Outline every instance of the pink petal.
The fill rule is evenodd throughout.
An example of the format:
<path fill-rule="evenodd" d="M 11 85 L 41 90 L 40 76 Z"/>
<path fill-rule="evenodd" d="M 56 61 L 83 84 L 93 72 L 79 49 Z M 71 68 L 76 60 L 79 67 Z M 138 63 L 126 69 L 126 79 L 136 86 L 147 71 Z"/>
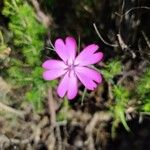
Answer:
<path fill-rule="evenodd" d="M 75 39 L 72 37 L 67 37 L 64 44 L 64 41 L 61 39 L 57 39 L 55 42 L 55 49 L 60 58 L 65 62 L 71 61 L 72 62 L 75 58 L 77 46 Z"/>
<path fill-rule="evenodd" d="M 75 61 L 75 64 L 81 64 L 79 65 L 84 66 L 94 64 L 100 61 L 100 59 L 101 61 L 103 57 L 103 53 L 101 52 L 95 52 L 97 51 L 99 47 L 97 45 L 93 44 L 90 45 L 83 49 L 83 50 L 77 57 Z"/>
<path fill-rule="evenodd" d="M 67 96 L 69 100 L 74 99 L 77 94 L 78 90 L 77 79 L 76 75 L 73 73 L 75 72 L 71 72 L 69 76 L 68 85 L 68 89 Z"/>
<path fill-rule="evenodd" d="M 61 76 L 66 73 L 66 70 L 62 69 L 54 69 L 50 70 L 46 70 L 43 74 L 43 78 L 46 80 L 53 80 Z"/>
<path fill-rule="evenodd" d="M 73 37 L 67 37 L 65 41 L 66 43 L 66 47 L 69 54 L 69 59 L 74 60 L 75 59 L 77 46 L 76 41 Z"/>
<path fill-rule="evenodd" d="M 75 70 L 77 75 L 79 79 L 87 89 L 92 90 L 94 90 L 97 86 L 96 82 L 97 83 L 98 83 L 102 82 L 102 78 L 100 73 L 99 73 L 93 69 L 91 69 L 86 67 L 78 66 L 80 67 L 76 67 Z"/>
<path fill-rule="evenodd" d="M 62 39 L 57 39 L 55 42 L 55 49 L 60 58 L 65 62 L 67 62 L 67 61 L 69 57 L 68 50 L 66 48 L 65 44 Z"/>
<path fill-rule="evenodd" d="M 67 72 L 64 76 L 64 78 L 63 76 L 58 86 L 57 91 L 58 94 L 61 98 L 64 97 L 67 91 L 68 87 L 68 75 Z"/>
<path fill-rule="evenodd" d="M 60 82 L 58 88 L 57 87 L 57 92 L 60 97 L 64 97 L 67 92 L 67 94 L 68 99 L 70 99 L 70 100 L 74 98 L 77 94 L 78 89 L 77 84 L 77 79 L 73 72 L 69 73 L 71 74 L 67 73 L 66 73 Z"/>
<path fill-rule="evenodd" d="M 67 68 L 67 67 L 63 61 L 55 60 L 52 59 L 50 60 L 45 61 L 42 65 L 43 68 L 48 69 L 63 69 Z"/>

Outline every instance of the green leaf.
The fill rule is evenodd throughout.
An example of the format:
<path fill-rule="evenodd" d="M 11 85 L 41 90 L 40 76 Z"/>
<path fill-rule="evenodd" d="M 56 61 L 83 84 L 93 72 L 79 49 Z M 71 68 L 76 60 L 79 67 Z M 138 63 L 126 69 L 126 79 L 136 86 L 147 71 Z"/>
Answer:
<path fill-rule="evenodd" d="M 127 131 L 130 131 L 130 128 L 128 126 L 127 121 L 126 123 L 125 111 L 124 107 L 120 106 L 122 105 L 117 105 L 116 108 L 116 114 L 119 118 L 123 125 Z"/>
<path fill-rule="evenodd" d="M 108 80 L 112 80 L 114 77 L 115 76 L 121 73 L 122 67 L 121 62 L 117 60 L 111 60 L 111 61 L 107 63 L 105 68 L 103 69 L 101 69 L 102 74 L 103 74 L 105 79 L 108 81 Z"/>
<path fill-rule="evenodd" d="M 28 91 L 25 96 L 26 99 L 30 102 L 31 102 L 35 111 L 41 111 L 43 107 L 42 100 L 42 94 L 40 90 L 38 89 L 32 89 L 32 91 Z"/>

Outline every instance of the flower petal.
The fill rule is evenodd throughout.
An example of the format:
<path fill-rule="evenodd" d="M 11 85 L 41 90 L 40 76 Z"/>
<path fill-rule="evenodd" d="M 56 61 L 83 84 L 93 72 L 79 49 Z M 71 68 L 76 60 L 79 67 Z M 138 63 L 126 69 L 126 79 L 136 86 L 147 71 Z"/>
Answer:
<path fill-rule="evenodd" d="M 60 97 L 64 97 L 67 92 L 67 98 L 70 100 L 74 98 L 77 94 L 78 90 L 77 82 L 77 78 L 74 74 L 73 72 L 69 73 L 66 73 L 64 76 L 61 80 L 57 89 L 57 92 Z"/>
<path fill-rule="evenodd" d="M 76 40 L 72 37 L 67 37 L 65 41 L 66 43 L 66 47 L 69 54 L 69 59 L 74 60 L 75 59 L 77 46 Z"/>
<path fill-rule="evenodd" d="M 70 71 L 68 85 L 68 89 L 67 96 L 70 101 L 72 99 L 75 98 L 75 96 L 76 96 L 78 91 L 77 78 L 73 71 L 71 73 Z"/>
<path fill-rule="evenodd" d="M 66 70 L 62 69 L 54 69 L 50 70 L 46 70 L 43 74 L 43 78 L 46 80 L 53 80 L 61 76 L 66 73 Z"/>
<path fill-rule="evenodd" d="M 75 61 L 75 64 L 80 64 L 81 66 L 85 66 L 97 63 L 98 62 L 101 60 L 102 60 L 103 56 L 103 53 L 101 52 L 96 52 L 98 49 L 99 48 L 98 45 L 92 44 L 84 48 L 82 52 L 78 55 Z"/>
<path fill-rule="evenodd" d="M 72 37 L 67 37 L 64 44 L 64 41 L 61 39 L 57 39 L 55 42 L 55 49 L 60 58 L 65 62 L 71 61 L 72 62 L 75 58 L 77 46 L 75 39 Z"/>
<path fill-rule="evenodd" d="M 49 60 L 45 61 L 42 65 L 43 68 L 48 69 L 63 69 L 67 68 L 67 67 L 63 61 L 51 59 L 52 60 Z"/>
<path fill-rule="evenodd" d="M 64 97 L 67 91 L 68 87 L 68 74 L 67 72 L 64 76 L 64 78 L 63 76 L 57 88 L 57 92 L 58 94 L 61 98 Z"/>
<path fill-rule="evenodd" d="M 100 83 L 102 81 L 102 77 L 100 73 L 99 73 L 93 69 L 91 69 L 86 67 L 78 66 L 80 67 L 76 67 L 75 70 L 76 73 L 79 79 L 87 89 L 92 90 L 94 90 L 97 86 L 96 82 L 97 83 Z"/>
<path fill-rule="evenodd" d="M 66 48 L 64 41 L 61 39 L 57 39 L 55 42 L 55 49 L 60 58 L 65 62 L 67 61 L 69 57 L 68 50 Z"/>

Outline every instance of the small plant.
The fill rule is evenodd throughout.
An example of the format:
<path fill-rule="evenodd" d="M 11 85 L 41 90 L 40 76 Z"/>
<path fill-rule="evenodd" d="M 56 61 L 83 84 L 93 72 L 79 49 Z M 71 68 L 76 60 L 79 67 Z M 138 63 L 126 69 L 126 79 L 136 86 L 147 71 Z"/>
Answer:
<path fill-rule="evenodd" d="M 46 31 L 46 28 L 41 24 L 37 21 L 36 16 L 33 9 L 32 8 L 27 2 L 28 1 L 18 0 L 5 0 L 4 5 L 3 14 L 9 18 L 9 29 L 11 37 L 12 49 L 14 55 L 12 55 L 10 62 L 10 68 L 8 68 L 8 73 L 9 79 L 15 86 L 15 88 L 20 88 L 24 87 L 26 90 L 25 99 L 31 102 L 36 110 L 41 110 L 42 108 L 42 102 L 44 98 L 46 93 L 45 93 L 47 85 L 49 85 L 50 86 L 56 84 L 51 82 L 45 83 L 46 82 L 42 79 L 41 56 L 41 51 L 44 47 L 43 36 Z"/>
<path fill-rule="evenodd" d="M 114 77 L 121 74 L 122 69 L 122 65 L 120 61 L 116 59 L 115 61 L 115 59 L 108 62 L 105 67 L 102 71 L 104 77 L 108 83 L 108 85 L 111 85 L 111 88 L 109 92 L 112 93 L 114 101 L 112 105 L 110 106 L 109 106 L 111 111 L 113 115 L 112 133 L 113 138 L 115 135 L 115 130 L 118 126 L 120 122 L 121 122 L 127 131 L 129 131 L 129 128 L 127 124 L 125 115 L 126 107 L 127 104 L 129 99 L 129 91 L 128 91 L 121 85 L 117 85 L 119 84 L 114 83 Z"/>
<path fill-rule="evenodd" d="M 147 69 L 143 75 L 141 76 L 139 81 L 138 82 L 136 91 L 138 96 L 138 98 L 141 102 L 141 109 L 140 107 L 141 111 L 148 112 L 150 112 L 150 67 L 147 67 Z"/>
<path fill-rule="evenodd" d="M 109 61 L 106 65 L 104 69 L 102 69 L 102 73 L 104 76 L 106 80 L 107 81 L 113 83 L 113 79 L 115 76 L 120 74 L 122 69 L 122 65 L 120 61 L 116 59 L 112 59 L 114 60 Z"/>
<path fill-rule="evenodd" d="M 112 128 L 112 134 L 114 134 L 115 129 L 121 121 L 123 125 L 127 131 L 131 131 L 130 130 L 127 124 L 125 114 L 126 108 L 129 98 L 129 93 L 124 87 L 119 85 L 115 85 L 113 89 L 114 99 L 115 97 L 115 103 L 113 107 L 112 105 L 112 110 L 114 113 L 114 122 Z"/>

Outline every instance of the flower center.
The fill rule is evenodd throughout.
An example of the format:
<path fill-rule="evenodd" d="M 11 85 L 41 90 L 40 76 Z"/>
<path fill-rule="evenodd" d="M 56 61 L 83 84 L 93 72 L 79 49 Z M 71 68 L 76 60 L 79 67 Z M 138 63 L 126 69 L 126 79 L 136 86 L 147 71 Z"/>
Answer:
<path fill-rule="evenodd" d="M 75 64 L 74 61 L 70 62 L 67 61 L 66 65 L 69 66 L 65 69 L 69 72 L 69 77 L 71 72 L 75 74 L 75 67 L 79 65 L 77 64 Z"/>
<path fill-rule="evenodd" d="M 74 70 L 75 66 L 73 63 L 72 65 L 68 65 L 68 69 L 70 70 Z"/>

